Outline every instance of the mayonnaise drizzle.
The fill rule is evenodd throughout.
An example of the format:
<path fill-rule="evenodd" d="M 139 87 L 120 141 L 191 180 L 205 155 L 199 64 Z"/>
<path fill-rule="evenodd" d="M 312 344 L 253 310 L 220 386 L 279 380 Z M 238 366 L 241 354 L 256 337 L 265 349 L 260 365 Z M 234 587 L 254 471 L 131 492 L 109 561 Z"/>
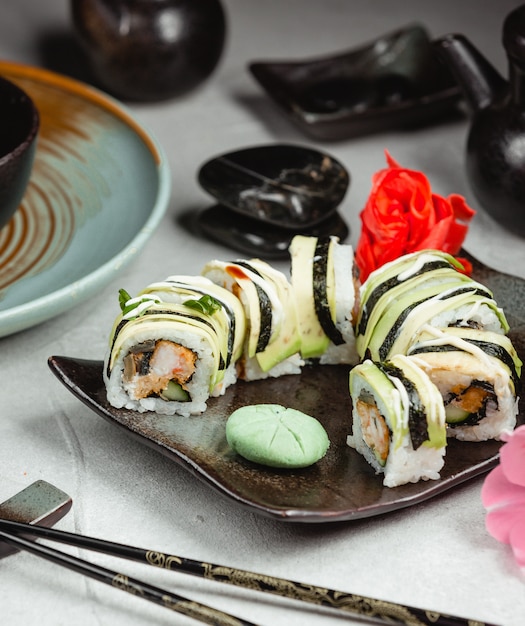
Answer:
<path fill-rule="evenodd" d="M 387 376 L 393 384 L 399 397 L 400 404 L 402 409 L 401 420 L 401 424 L 399 425 L 402 431 L 406 430 L 408 428 L 409 418 L 409 405 L 410 403 L 408 394 L 406 389 L 399 379 L 397 377 L 387 374 Z M 397 434 L 399 437 L 399 432 Z"/>
<path fill-rule="evenodd" d="M 142 295 L 130 299 L 126 301 L 125 306 L 133 306 L 133 308 L 122 316 L 122 319 L 129 320 L 139 316 L 150 308 L 153 304 L 162 302 L 159 297 L 152 295 Z"/>
<path fill-rule="evenodd" d="M 397 280 L 403 282 L 407 280 L 420 271 L 426 263 L 430 263 L 430 262 L 443 259 L 443 257 L 435 254 L 429 253 L 423 253 L 418 256 L 410 266 L 405 270 L 397 275 Z"/>
<path fill-rule="evenodd" d="M 485 366 L 489 368 L 494 368 L 494 362 L 481 348 L 462 338 L 427 324 L 421 328 L 421 332 L 425 332 L 433 336 L 431 338 L 416 342 L 414 347 L 421 348 L 436 346 L 451 345 L 462 351 L 472 354 L 473 356 L 482 361 Z"/>

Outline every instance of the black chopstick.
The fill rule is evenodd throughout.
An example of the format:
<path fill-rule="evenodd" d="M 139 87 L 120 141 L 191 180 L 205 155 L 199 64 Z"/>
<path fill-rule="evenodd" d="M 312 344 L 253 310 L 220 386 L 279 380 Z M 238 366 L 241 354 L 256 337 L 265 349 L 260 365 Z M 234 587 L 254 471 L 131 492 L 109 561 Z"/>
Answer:
<path fill-rule="evenodd" d="M 33 541 L 0 530 L 0 540 L 14 547 L 31 553 L 59 565 L 121 590 L 197 620 L 203 623 L 213 626 L 257 626 L 253 623 L 243 620 L 208 606 L 185 598 L 126 575 L 97 565 Z"/>
<path fill-rule="evenodd" d="M 186 558 L 131 546 L 45 527 L 0 519 L 0 528 L 9 532 L 39 537 L 84 548 L 162 568 L 192 575 L 217 582 L 221 582 L 331 608 L 390 624 L 441 626 L 497 626 L 494 624 L 435 612 L 308 584 Z"/>

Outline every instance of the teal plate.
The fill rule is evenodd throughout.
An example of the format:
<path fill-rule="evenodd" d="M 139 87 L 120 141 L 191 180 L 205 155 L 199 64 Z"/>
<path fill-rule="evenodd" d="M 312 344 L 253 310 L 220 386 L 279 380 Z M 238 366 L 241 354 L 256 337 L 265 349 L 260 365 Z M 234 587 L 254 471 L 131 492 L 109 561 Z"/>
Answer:
<path fill-rule="evenodd" d="M 239 382 L 227 389 L 224 396 L 210 399 L 204 415 L 187 418 L 136 412 L 112 407 L 108 402 L 102 376 L 103 362 L 58 356 L 49 358 L 50 369 L 72 393 L 96 413 L 117 427 L 181 465 L 214 489 L 252 511 L 281 521 L 314 523 L 347 521 L 384 514 L 423 502 L 487 472 L 498 463 L 500 445 L 498 441 L 475 442 L 449 441 L 440 479 L 388 488 L 361 455 L 347 445 L 346 440 L 351 428 L 351 402 L 348 390 L 348 368 L 344 366 L 307 366 L 300 375 L 250 382 Z M 331 444 L 325 457 L 312 466 L 298 470 L 277 470 L 257 465 L 238 457 L 226 443 L 225 427 L 228 416 L 240 406 L 265 402 L 283 404 L 303 411 L 319 419 L 327 431 Z M 512 329 L 510 336 L 521 359 L 525 361 L 525 281 L 497 272 L 474 261 L 474 277 L 492 290 L 498 303 L 505 311 Z M 519 424 L 525 421 L 525 400 L 520 387 Z"/>
<path fill-rule="evenodd" d="M 5 336 L 42 322 L 80 303 L 107 284 L 136 257 L 163 217 L 169 203 L 171 187 L 170 171 L 160 145 L 132 116 L 120 103 L 100 92 L 79 82 L 43 69 L 7 62 L 0 62 L 0 74 L 22 87 L 33 99 L 39 111 L 41 126 L 31 178 L 20 206 L 10 221 L 0 232 L 0 336 Z"/>

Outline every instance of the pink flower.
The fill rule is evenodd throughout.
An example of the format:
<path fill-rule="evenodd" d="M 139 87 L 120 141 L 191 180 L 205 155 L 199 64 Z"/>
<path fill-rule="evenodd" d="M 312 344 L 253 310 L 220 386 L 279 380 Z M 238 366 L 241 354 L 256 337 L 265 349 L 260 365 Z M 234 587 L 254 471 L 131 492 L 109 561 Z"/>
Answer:
<path fill-rule="evenodd" d="M 510 545 L 512 549 L 517 562 L 521 567 L 525 567 L 525 425 L 521 425 L 513 432 L 502 437 L 506 442 L 500 450 L 500 464 L 488 474 L 483 486 L 481 495 L 483 504 L 487 510 L 486 527 L 490 534 L 499 541 Z"/>

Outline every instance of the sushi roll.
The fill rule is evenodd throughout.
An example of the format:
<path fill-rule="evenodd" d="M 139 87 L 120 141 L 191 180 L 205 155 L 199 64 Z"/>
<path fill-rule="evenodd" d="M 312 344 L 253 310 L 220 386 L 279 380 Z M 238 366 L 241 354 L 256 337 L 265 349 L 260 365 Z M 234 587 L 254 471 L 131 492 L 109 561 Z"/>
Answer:
<path fill-rule="evenodd" d="M 224 332 L 222 324 L 215 316 L 215 306 L 210 306 L 206 311 L 199 307 L 195 308 L 191 302 L 184 304 L 162 302 L 157 296 L 147 295 L 131 298 L 121 291 L 121 303 L 122 311 L 115 321 L 105 359 L 103 375 L 109 403 L 114 407 L 131 409 L 141 412 L 150 411 L 170 415 L 177 414 L 185 416 L 202 413 L 205 409 L 208 397 L 223 394 L 226 365 L 224 357 L 228 350 L 228 338 Z"/>
<path fill-rule="evenodd" d="M 297 314 L 290 283 L 285 275 L 265 262 L 258 259 L 251 259 L 232 262 L 211 261 L 202 269 L 202 275 L 216 284 L 229 291 L 238 298 L 244 309 L 247 324 L 243 353 L 237 364 L 238 377 L 244 380 L 256 380 L 288 374 L 299 374 L 304 363 L 299 353 L 300 340 L 297 328 Z"/>
<path fill-rule="evenodd" d="M 201 310 L 205 310 L 210 303 L 215 304 L 214 317 L 215 322 L 222 325 L 224 334 L 228 339 L 225 352 L 223 356 L 225 371 L 222 387 L 223 391 L 237 380 L 236 365 L 242 354 L 246 329 L 246 323 L 244 310 L 238 298 L 227 290 L 215 284 L 210 280 L 202 276 L 194 276 L 172 275 L 163 281 L 152 283 L 139 293 L 139 297 L 144 296 L 154 296 L 165 302 L 182 304 L 191 303 Z"/>
<path fill-rule="evenodd" d="M 468 328 L 451 328 L 439 329 L 425 326 L 415 339 L 408 352 L 410 358 L 425 370 L 439 390 L 444 402 L 448 436 L 467 441 L 482 441 L 501 438 L 501 433 L 515 429 L 517 412 L 517 389 L 522 364 L 508 336 L 497 333 Z"/>
<path fill-rule="evenodd" d="M 446 439 L 445 412 L 441 395 L 424 370 L 406 356 L 396 355 L 389 362 L 381 363 L 366 360 L 350 370 L 349 385 L 352 402 L 352 434 L 348 436 L 347 443 L 364 457 L 377 473 L 383 475 L 383 484 L 389 488 L 412 482 L 439 479 L 444 462 Z"/>
<path fill-rule="evenodd" d="M 379 316 L 398 296 L 410 290 L 412 286 L 419 284 L 418 277 L 424 276 L 424 283 L 428 285 L 438 281 L 442 283 L 444 279 L 454 277 L 459 281 L 469 282 L 470 278 L 458 272 L 461 268 L 460 264 L 450 255 L 434 250 L 426 250 L 420 252 L 410 253 L 386 264 L 371 273 L 366 281 L 361 285 L 359 297 L 360 306 L 356 324 L 356 330 L 358 345 L 363 341 L 368 327 L 372 327 Z"/>
<path fill-rule="evenodd" d="M 358 360 L 355 343 L 354 321 L 357 309 L 357 273 L 352 246 L 340 244 L 337 237 L 321 238 L 297 235 L 292 240 L 289 250 L 291 255 L 291 282 L 298 313 L 298 324 L 301 343 L 300 350 L 304 359 L 318 359 L 321 364 L 356 364 Z"/>
<path fill-rule="evenodd" d="M 428 249 L 403 255 L 392 261 L 386 263 L 371 273 L 367 279 L 360 288 L 361 317 L 367 310 L 372 308 L 377 300 L 385 293 L 391 289 L 422 274 L 439 269 L 455 270 L 460 272 L 464 269 L 460 262 L 451 255 L 440 250 Z"/>
<path fill-rule="evenodd" d="M 426 267 L 420 256 L 426 258 L 428 253 L 420 254 L 410 255 L 408 267 L 400 262 L 398 266 L 402 271 L 391 275 L 395 261 L 388 267 L 384 282 L 379 270 L 369 276 L 361 297 L 361 309 L 356 328 L 356 346 L 360 358 L 384 361 L 394 354 L 406 354 L 414 336 L 423 325 L 427 324 L 438 327 L 455 326 L 483 329 L 505 334 L 509 327 L 503 311 L 497 305 L 490 290 L 480 283 L 457 271 L 452 265 L 445 267 L 431 263 Z M 373 285 L 367 284 L 371 278 Z"/>

